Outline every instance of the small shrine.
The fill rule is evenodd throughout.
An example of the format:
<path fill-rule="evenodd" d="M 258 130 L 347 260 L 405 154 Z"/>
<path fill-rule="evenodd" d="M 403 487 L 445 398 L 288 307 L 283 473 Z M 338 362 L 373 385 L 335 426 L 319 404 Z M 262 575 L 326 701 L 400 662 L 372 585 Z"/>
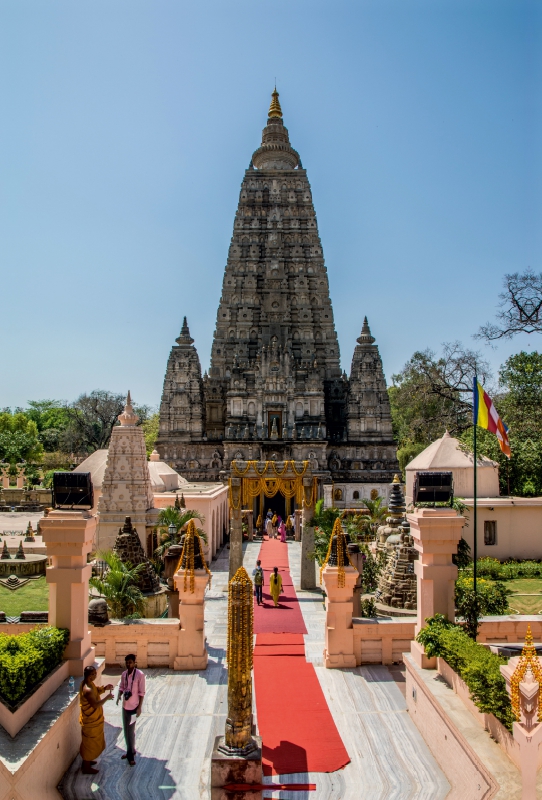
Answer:
<path fill-rule="evenodd" d="M 396 475 L 391 485 L 388 506 L 390 513 L 386 520 L 386 525 L 380 526 L 377 533 L 378 541 L 377 547 L 387 555 L 387 563 L 380 577 L 375 597 L 378 613 L 382 615 L 403 616 L 402 612 L 411 612 L 416 609 L 417 601 L 416 576 L 414 572 L 414 562 L 418 557 L 410 532 L 410 526 L 405 516 L 406 506 L 399 476 Z"/>
<path fill-rule="evenodd" d="M 145 565 L 139 574 L 138 586 L 145 596 L 146 604 L 145 616 L 158 616 L 166 609 L 166 589 L 161 583 L 159 577 L 150 560 L 146 557 L 136 529 L 132 526 L 131 518 L 127 515 L 123 526 L 119 531 L 113 549 L 123 563 L 129 563 L 133 566 Z"/>

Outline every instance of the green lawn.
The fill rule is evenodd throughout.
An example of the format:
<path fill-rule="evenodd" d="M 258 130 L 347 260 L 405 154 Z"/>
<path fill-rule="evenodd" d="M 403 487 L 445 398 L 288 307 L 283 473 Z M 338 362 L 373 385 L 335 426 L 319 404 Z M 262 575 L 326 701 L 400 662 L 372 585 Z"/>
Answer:
<path fill-rule="evenodd" d="M 49 587 L 44 577 L 30 581 L 23 586 L 16 590 L 10 590 L 0 585 L 0 611 L 4 611 L 7 616 L 19 616 L 22 611 L 44 611 L 48 610 Z"/>
<path fill-rule="evenodd" d="M 505 582 L 506 587 L 511 590 L 514 594 L 509 596 L 509 606 L 515 613 L 522 614 L 537 614 L 542 613 L 542 579 L 518 579 Z"/>

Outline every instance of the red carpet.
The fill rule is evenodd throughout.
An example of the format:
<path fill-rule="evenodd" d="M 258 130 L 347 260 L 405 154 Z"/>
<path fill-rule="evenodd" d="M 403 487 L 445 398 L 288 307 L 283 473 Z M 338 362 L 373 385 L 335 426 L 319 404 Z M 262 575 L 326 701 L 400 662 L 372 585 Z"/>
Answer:
<path fill-rule="evenodd" d="M 274 539 L 270 540 L 265 539 L 262 545 L 259 556 L 264 572 L 263 606 L 254 605 L 254 633 L 293 633 L 302 634 L 307 633 L 289 570 L 288 553 L 287 544 Z M 269 590 L 269 579 L 274 566 L 278 567 L 283 583 L 283 591 L 279 599 L 279 606 L 275 609 Z"/>
<path fill-rule="evenodd" d="M 314 667 L 305 658 L 303 634 L 306 630 L 289 571 L 287 545 L 275 540 L 264 540 L 259 556 L 265 571 L 264 588 L 269 586 L 269 570 L 278 565 L 287 599 L 280 598 L 281 607 L 275 609 L 272 605 L 254 606 L 256 642 L 254 653 L 254 680 L 259 732 L 263 740 L 263 771 L 265 775 L 313 772 L 333 772 L 344 767 L 350 760 L 338 732 L 319 683 Z"/>

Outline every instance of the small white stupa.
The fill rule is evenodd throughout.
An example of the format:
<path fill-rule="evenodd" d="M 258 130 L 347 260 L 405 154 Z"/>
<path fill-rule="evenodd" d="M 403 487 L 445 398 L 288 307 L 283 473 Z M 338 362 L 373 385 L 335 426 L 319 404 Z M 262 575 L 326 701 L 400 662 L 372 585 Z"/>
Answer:
<path fill-rule="evenodd" d="M 155 524 L 159 512 L 154 507 L 154 500 L 146 453 L 144 432 L 141 426 L 137 426 L 138 418 L 133 409 L 129 391 L 125 407 L 119 418 L 120 425 L 113 428 L 108 451 L 107 461 L 101 487 L 101 495 L 98 502 L 98 523 L 96 549 L 112 549 L 118 533 L 128 515 L 131 519 L 132 524 L 137 530 L 144 549 L 146 552 L 146 528 L 151 529 Z"/>
<path fill-rule="evenodd" d="M 431 471 L 435 472 L 448 471 L 453 472 L 454 490 L 454 495 L 463 498 L 472 498 L 474 493 L 474 456 L 461 448 L 461 443 L 446 431 L 443 437 L 435 441 L 419 454 L 406 467 L 406 503 L 412 503 L 413 497 L 413 489 L 415 473 L 419 471 Z M 478 456 L 477 463 L 477 489 L 478 497 L 499 497 L 499 475 L 497 463 L 483 456 Z"/>

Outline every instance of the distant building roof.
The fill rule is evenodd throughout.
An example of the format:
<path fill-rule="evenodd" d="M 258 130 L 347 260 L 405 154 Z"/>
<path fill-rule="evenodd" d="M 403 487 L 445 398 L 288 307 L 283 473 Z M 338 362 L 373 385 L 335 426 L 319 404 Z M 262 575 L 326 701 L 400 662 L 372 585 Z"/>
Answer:
<path fill-rule="evenodd" d="M 474 458 L 472 454 L 462 449 L 459 440 L 453 437 L 446 431 L 443 437 L 435 441 L 431 444 L 410 462 L 406 466 L 407 470 L 417 471 L 424 470 L 448 470 L 460 468 L 474 468 Z M 498 467 L 497 463 L 483 456 L 478 456 L 477 463 L 479 467 Z"/>
<path fill-rule="evenodd" d="M 170 492 L 186 487 L 189 483 L 166 463 L 153 459 L 147 463 L 151 481 L 152 489 L 153 493 Z M 90 472 L 93 485 L 95 489 L 101 489 L 108 458 L 108 449 L 102 449 L 96 451 L 89 456 L 75 468 L 74 472 Z"/>
<path fill-rule="evenodd" d="M 91 478 L 94 488 L 100 488 L 102 484 L 107 463 L 108 451 L 107 449 L 100 449 L 90 455 L 73 470 L 75 472 L 91 472 Z"/>

